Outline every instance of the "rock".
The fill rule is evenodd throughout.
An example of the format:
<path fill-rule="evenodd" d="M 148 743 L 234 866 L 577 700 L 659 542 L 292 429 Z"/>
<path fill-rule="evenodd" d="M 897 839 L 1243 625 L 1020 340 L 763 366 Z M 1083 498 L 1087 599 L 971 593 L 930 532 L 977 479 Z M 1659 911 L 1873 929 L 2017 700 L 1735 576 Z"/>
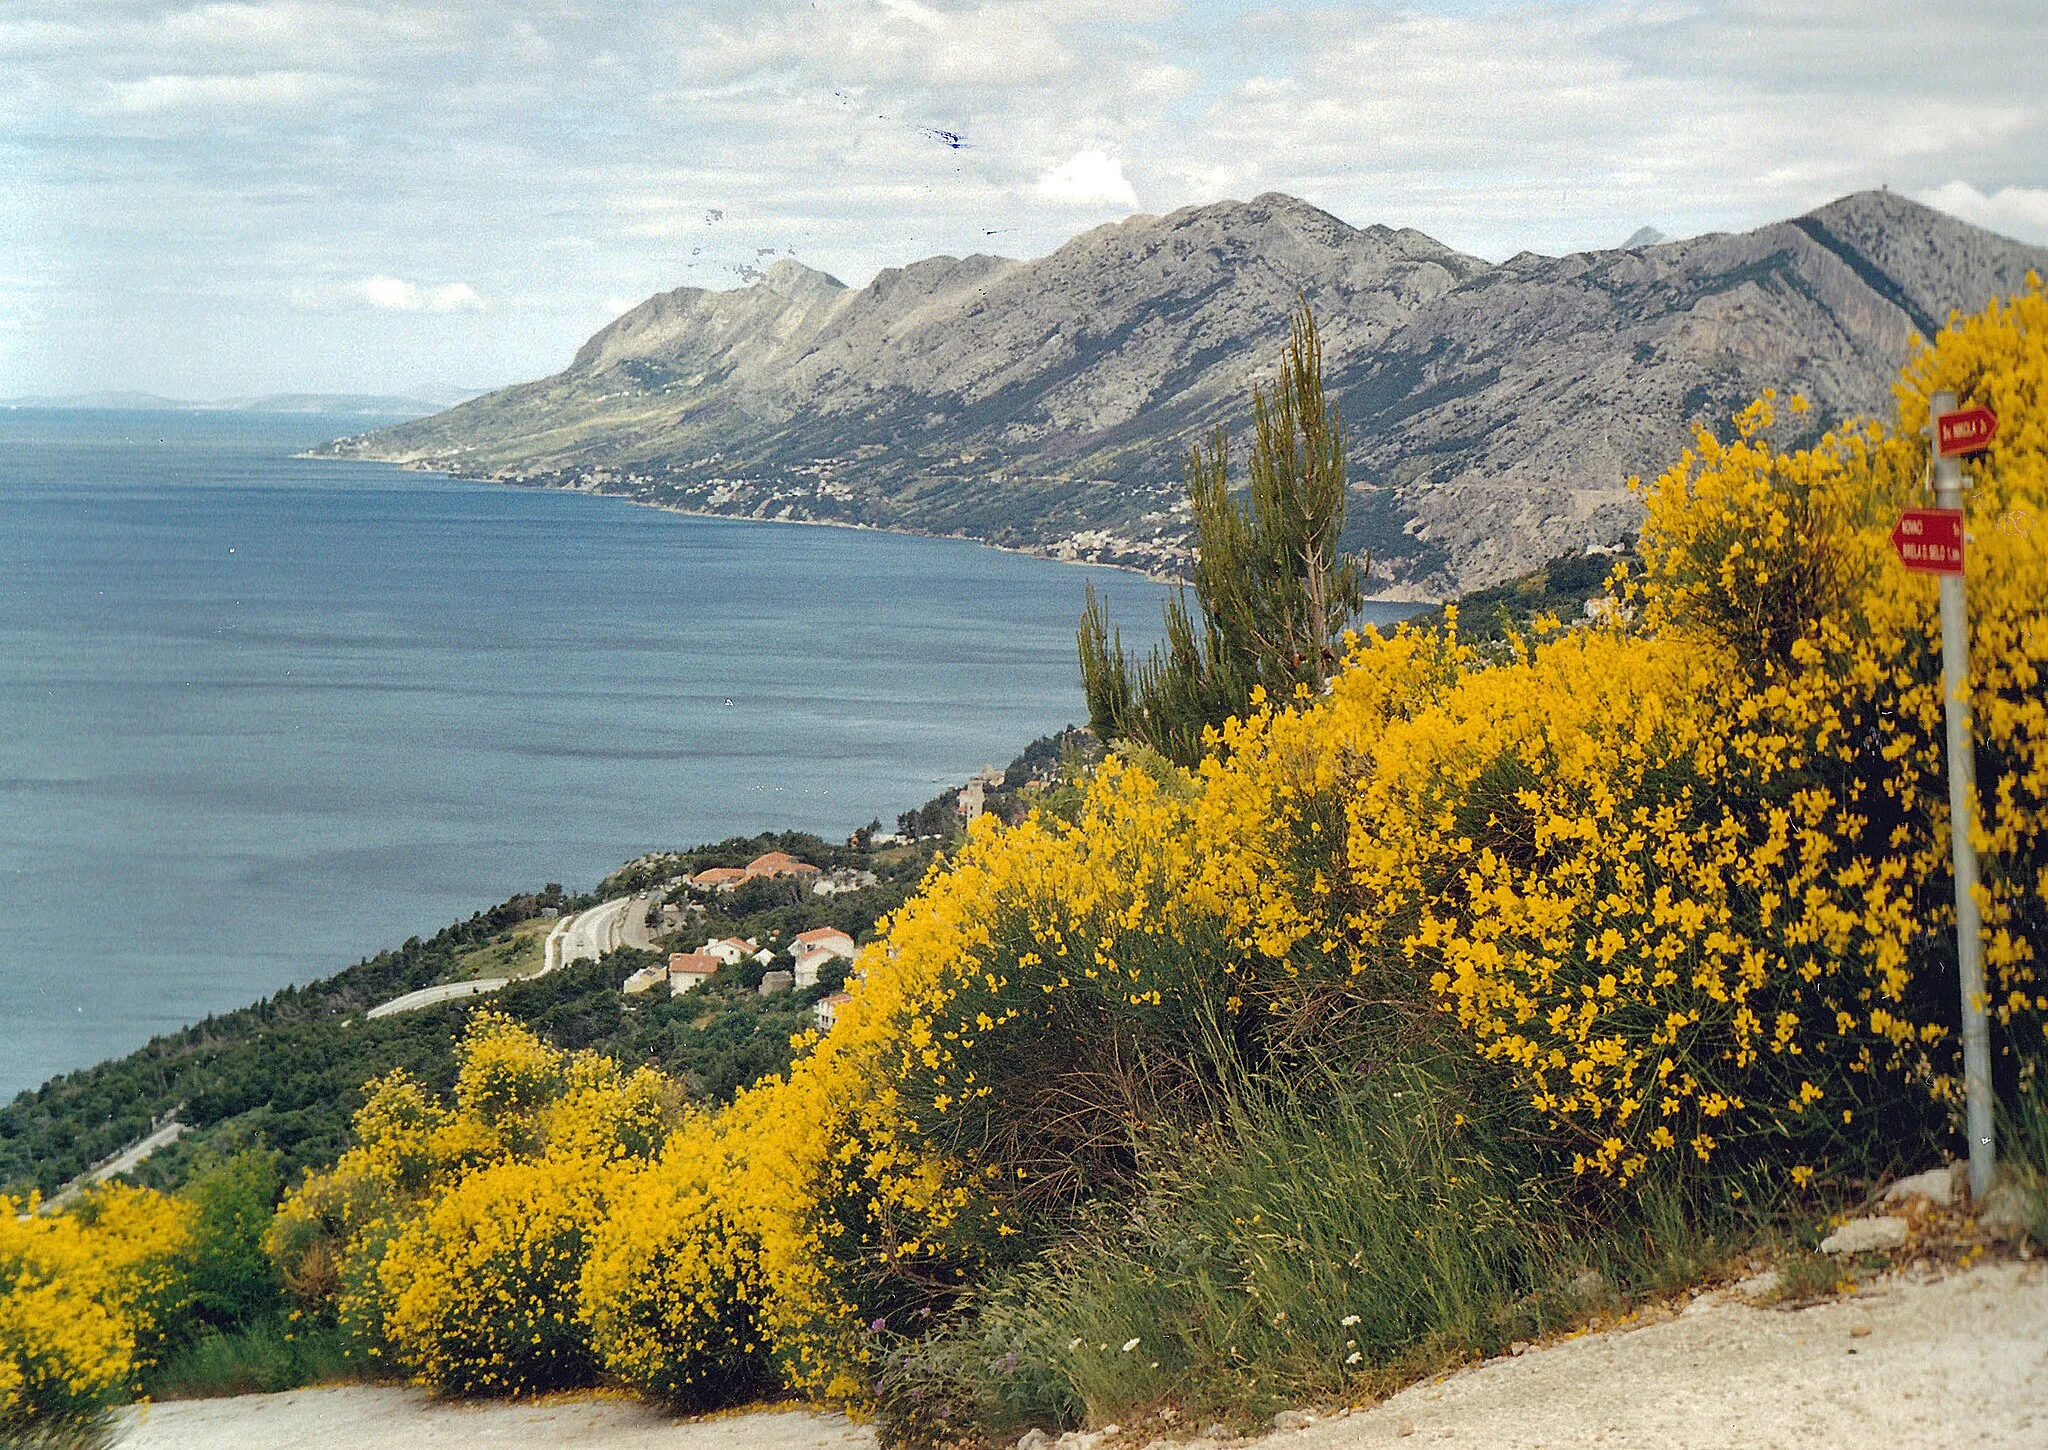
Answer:
<path fill-rule="evenodd" d="M 1967 1165 L 1954 1163 L 1942 1168 L 1928 1170 L 1899 1180 L 1888 1189 L 1883 1200 L 1887 1204 L 1900 1203 L 1919 1198 L 1940 1207 L 1948 1207 L 1966 1191 Z"/>
<path fill-rule="evenodd" d="M 1407 1418 L 1401 1418 L 1395 1422 L 1394 1433 L 1400 1437 L 1409 1437 L 1415 1433 L 1415 1426 L 1412 1420 Z"/>
<path fill-rule="evenodd" d="M 1202 1433 L 1202 1438 L 1217 1441 L 1224 1441 L 1234 1438 L 1229 1428 L 1220 1422 L 1212 1422 Z"/>
<path fill-rule="evenodd" d="M 1782 1276 L 1776 1269 L 1769 1269 L 1740 1280 L 1732 1288 L 1732 1292 L 1740 1298 L 1752 1301 L 1761 1301 L 1769 1298 L 1777 1292 L 1783 1283 Z"/>
<path fill-rule="evenodd" d="M 1280 1411 L 1273 1418 L 1272 1422 L 1274 1429 L 1283 1431 L 1294 1430 L 1305 1430 L 1316 1423 L 1317 1417 L 1312 1413 L 1302 1409 Z"/>
<path fill-rule="evenodd" d="M 1597 1270 L 1588 1268 L 1574 1277 L 1567 1286 L 1568 1292 L 1580 1303 L 1590 1303 L 1605 1297 L 1608 1291 L 1608 1284 L 1604 1276 Z"/>
<path fill-rule="evenodd" d="M 1832 1255 L 1890 1251 L 1904 1246 L 1908 1236 L 1908 1222 L 1892 1215 L 1853 1220 L 1842 1225 L 1824 1239 L 1819 1247 L 1822 1253 Z"/>
<path fill-rule="evenodd" d="M 1092 1450 L 1102 1436 L 1098 1434 L 1077 1430 L 1063 1433 L 1055 1443 L 1057 1450 Z"/>
<path fill-rule="evenodd" d="M 1518 1340 L 1511 1344 L 1509 1350 L 1510 1355 L 1518 1356 L 1526 1352 L 1532 1347 L 1529 1341 Z"/>
<path fill-rule="evenodd" d="M 1042 1429 L 1034 1427 L 1023 1434 L 1016 1443 L 1015 1450 L 1042 1450 L 1052 1442 L 1052 1437 Z"/>
<path fill-rule="evenodd" d="M 1977 1216 L 1980 1225 L 1997 1230 L 2020 1231 L 2028 1230 L 2042 1219 L 2043 1209 L 2039 1194 L 2008 1177 L 2001 1177 L 1986 1195 L 1984 1203 Z"/>

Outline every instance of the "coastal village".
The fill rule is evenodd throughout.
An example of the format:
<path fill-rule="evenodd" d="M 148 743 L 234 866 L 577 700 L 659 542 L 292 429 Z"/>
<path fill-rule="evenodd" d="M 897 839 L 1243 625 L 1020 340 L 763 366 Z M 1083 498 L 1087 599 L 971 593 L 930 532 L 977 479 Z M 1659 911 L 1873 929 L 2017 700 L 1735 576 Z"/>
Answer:
<path fill-rule="evenodd" d="M 665 989 L 671 997 L 696 991 L 720 971 L 750 960 L 766 968 L 758 990 L 763 996 L 818 986 L 821 969 L 833 961 L 853 962 L 856 950 L 854 937 L 839 928 L 827 926 L 799 932 L 781 952 L 754 939 L 724 938 L 709 941 L 696 950 L 671 952 L 665 962 L 640 969 L 626 978 L 620 990 L 629 997 Z M 760 854 L 743 867 L 710 868 L 683 879 L 681 884 L 696 893 L 729 893 L 752 881 L 784 881 L 818 896 L 872 887 L 876 880 L 872 873 L 844 869 L 831 873 L 779 850 Z M 850 999 L 848 992 L 835 991 L 815 1004 L 812 1016 L 822 1030 L 832 1026 L 839 1006 Z M 664 923 L 683 921 L 689 909 L 665 903 L 660 909 Z"/>
<path fill-rule="evenodd" d="M 810 1017 L 820 1030 L 829 1030 L 851 994 L 842 987 L 858 979 L 856 937 L 837 926 L 822 925 L 795 932 L 786 943 L 752 936 L 712 937 L 629 974 L 619 988 L 628 998 L 652 994 L 679 997 L 698 991 L 720 973 L 752 962 L 762 969 L 756 991 L 763 997 L 818 988 L 823 977 L 835 976 L 834 989 L 811 1005 Z M 829 870 L 778 849 L 760 853 L 742 866 L 714 866 L 663 880 L 663 900 L 650 910 L 648 925 L 665 940 L 687 935 L 689 925 L 707 915 L 709 906 L 757 882 L 786 885 L 792 897 L 829 897 L 870 890 L 881 884 L 875 872 L 845 865 Z M 1007 772 L 987 764 L 960 786 L 944 793 L 932 805 L 949 809 L 957 826 L 963 827 L 984 813 L 993 794 L 1003 787 Z M 931 825 L 931 807 L 922 813 L 908 813 L 895 832 L 864 831 L 859 837 L 869 850 L 911 845 L 920 825 Z"/>

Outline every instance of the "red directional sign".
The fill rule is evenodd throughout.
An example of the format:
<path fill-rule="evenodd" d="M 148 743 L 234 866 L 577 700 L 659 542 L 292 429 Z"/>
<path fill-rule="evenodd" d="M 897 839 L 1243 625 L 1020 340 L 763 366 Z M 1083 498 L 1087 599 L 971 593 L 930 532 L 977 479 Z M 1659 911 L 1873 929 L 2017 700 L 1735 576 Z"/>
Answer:
<path fill-rule="evenodd" d="M 1961 510 L 1913 509 L 1904 512 L 1890 537 L 1900 560 L 1910 570 L 1943 574 L 1962 574 L 1964 570 L 1964 515 Z"/>
<path fill-rule="evenodd" d="M 1945 458 L 1965 455 L 1986 449 L 1996 434 L 1998 423 L 1996 416 L 1987 408 L 1980 405 L 1940 415 L 1935 419 L 1937 454 Z"/>

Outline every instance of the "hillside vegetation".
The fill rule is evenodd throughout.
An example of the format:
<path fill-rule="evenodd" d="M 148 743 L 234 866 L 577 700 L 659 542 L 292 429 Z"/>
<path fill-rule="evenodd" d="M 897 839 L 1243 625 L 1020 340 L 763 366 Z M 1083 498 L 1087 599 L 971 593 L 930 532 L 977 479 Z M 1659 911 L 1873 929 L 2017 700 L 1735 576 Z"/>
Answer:
<path fill-rule="evenodd" d="M 371 1084 L 347 1153 L 290 1188 L 262 1240 L 303 1326 L 362 1373 L 401 1374 L 455 1393 L 504 1395 L 608 1381 L 686 1407 L 783 1390 L 877 1414 L 892 1441 L 960 1445 L 1161 1410 L 1248 1423 L 1286 1401 L 1364 1397 L 1413 1372 L 1495 1349 L 1696 1272 L 1712 1246 L 1805 1227 L 1896 1169 L 1957 1148 L 1957 1016 L 1934 582 L 1898 568 L 1885 537 L 1901 507 L 1920 502 L 1929 393 L 1945 387 L 2000 414 L 1998 442 L 1972 466 L 1970 582 L 1986 955 L 1998 1091 L 2017 1120 L 2038 1123 L 2048 982 L 2048 301 L 2039 284 L 1945 330 L 1904 369 L 1893 424 L 1854 423 L 1794 450 L 1803 402 L 1767 395 L 1645 487 L 1639 561 L 1613 582 L 1620 606 L 1598 623 L 1472 643 L 1448 626 L 1355 637 L 1327 693 L 1255 694 L 1192 768 L 1130 744 L 1020 824 L 980 823 L 883 925 L 834 1028 L 723 1107 L 689 1103 L 661 1072 L 554 1042 L 496 1012 L 472 1017 L 447 1094 L 401 1070 Z M 56 1413 L 134 1384 L 181 1292 L 176 1277 L 86 1267 L 91 1243 L 130 1244 L 152 1206 L 174 1251 L 188 1202 L 119 1189 L 57 1219 L 0 1217 L 0 1254 L 23 1266 L 0 1310 L 6 1414 Z M 2040 1135 L 2007 1143 L 2013 1173 L 2048 1173 Z M 61 1306 L 94 1305 L 97 1339 L 74 1334 Z"/>

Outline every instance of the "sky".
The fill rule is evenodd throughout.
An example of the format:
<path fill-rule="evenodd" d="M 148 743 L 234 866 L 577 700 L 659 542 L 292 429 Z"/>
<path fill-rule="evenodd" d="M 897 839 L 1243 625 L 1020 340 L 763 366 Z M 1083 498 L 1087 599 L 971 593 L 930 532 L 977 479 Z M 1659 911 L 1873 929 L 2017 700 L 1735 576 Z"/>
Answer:
<path fill-rule="evenodd" d="M 1041 256 L 1080 231 L 1128 216 L 1280 190 L 1358 224 L 1410 225 L 1483 258 L 1615 246 L 1645 224 L 1674 236 L 1754 227 L 1881 184 L 2018 239 L 2048 245 L 2048 4 L 1847 0 L 1319 5 L 1282 0 L 340 0 L 0 0 L 0 396 L 132 389 L 198 399 L 288 391 L 441 392 L 497 386 L 558 371 L 590 332 L 657 290 L 742 287 L 775 258 L 792 257 L 860 286 L 879 269 L 937 253 Z"/>

